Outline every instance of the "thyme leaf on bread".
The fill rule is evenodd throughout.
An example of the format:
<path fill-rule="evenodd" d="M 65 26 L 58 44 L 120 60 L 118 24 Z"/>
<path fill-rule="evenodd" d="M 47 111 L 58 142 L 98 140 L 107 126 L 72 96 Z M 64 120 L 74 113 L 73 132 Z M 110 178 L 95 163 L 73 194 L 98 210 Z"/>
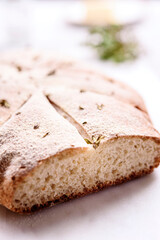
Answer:
<path fill-rule="evenodd" d="M 102 109 L 104 106 L 104 104 L 99 104 L 101 105 L 97 104 L 96 103 L 97 106 L 98 111 L 99 110 L 103 110 Z"/>
<path fill-rule="evenodd" d="M 10 105 L 7 100 L 4 99 L 0 99 L 0 106 L 6 108 L 10 108 Z"/>
<path fill-rule="evenodd" d="M 93 27 L 89 29 L 89 31 L 91 35 L 91 39 L 89 43 L 87 44 L 97 51 L 99 57 L 103 60 L 110 60 L 116 62 L 123 62 L 129 60 L 133 60 L 137 58 L 139 53 L 138 46 L 137 42 L 133 39 L 133 36 L 129 38 L 129 33 L 128 31 L 129 25 L 109 25 L 111 26 L 101 27 Z"/>
<path fill-rule="evenodd" d="M 87 144 L 93 144 L 92 141 L 91 141 L 88 139 L 83 139 L 85 140 Z"/>
<path fill-rule="evenodd" d="M 97 137 L 93 135 L 92 138 L 92 140 L 87 139 L 83 139 L 85 140 L 87 144 L 92 144 L 94 149 L 95 149 L 99 146 L 102 139 L 104 139 L 104 136 L 100 135 Z"/>

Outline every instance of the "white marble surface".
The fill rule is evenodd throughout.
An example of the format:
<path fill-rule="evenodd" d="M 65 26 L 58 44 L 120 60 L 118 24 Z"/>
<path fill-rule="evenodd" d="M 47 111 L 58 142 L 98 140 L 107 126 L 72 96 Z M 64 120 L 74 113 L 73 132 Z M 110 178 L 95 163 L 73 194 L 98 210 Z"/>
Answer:
<path fill-rule="evenodd" d="M 159 224 L 160 208 L 159 204 L 160 198 L 160 167 L 152 174 L 143 178 L 118 186 L 110 188 L 98 193 L 45 210 L 30 216 L 21 216 L 14 214 L 0 206 L 0 239 L 9 240 L 33 240 L 37 239 L 54 240 L 83 240 L 105 239 L 114 240 L 133 240 L 160 240 L 160 235 Z M 156 22 L 160 11 L 160 2 L 148 2 L 144 10 L 146 15 L 146 21 L 136 28 L 136 34 L 147 50 L 145 55 L 134 63 L 130 63 L 118 65 L 98 61 L 96 57 L 92 51 L 82 44 L 87 38 L 87 30 L 74 28 L 66 24 L 68 17 L 72 12 L 72 6 L 74 1 L 58 1 L 54 2 L 50 1 L 22 1 L 0 1 L 0 49 L 16 48 L 16 47 L 29 45 L 36 48 L 50 49 L 90 63 L 93 67 L 97 68 L 122 81 L 126 82 L 135 88 L 142 94 L 147 105 L 153 121 L 158 130 L 160 130 L 160 112 L 159 108 L 160 102 L 160 70 L 157 61 L 160 49 L 156 49 L 160 33 L 152 26 L 156 26 Z M 151 9 L 152 14 L 149 14 Z"/>

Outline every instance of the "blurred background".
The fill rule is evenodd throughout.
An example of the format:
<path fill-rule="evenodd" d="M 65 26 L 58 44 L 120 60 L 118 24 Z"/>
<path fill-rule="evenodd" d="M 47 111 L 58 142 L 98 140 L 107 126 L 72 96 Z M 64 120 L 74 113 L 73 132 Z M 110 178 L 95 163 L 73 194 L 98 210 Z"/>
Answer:
<path fill-rule="evenodd" d="M 160 89 L 160 69 L 159 65 L 160 47 L 160 1 L 144 0 L 80 0 L 0 0 L 0 51 L 8 49 L 28 47 L 53 51 L 55 55 L 59 54 L 88 63 L 94 67 L 121 81 L 126 82 L 140 92 L 144 98 L 157 128 L 160 129 L 160 113 L 157 112 L 159 91 Z M 113 29 L 109 26 L 120 26 L 120 29 Z"/>

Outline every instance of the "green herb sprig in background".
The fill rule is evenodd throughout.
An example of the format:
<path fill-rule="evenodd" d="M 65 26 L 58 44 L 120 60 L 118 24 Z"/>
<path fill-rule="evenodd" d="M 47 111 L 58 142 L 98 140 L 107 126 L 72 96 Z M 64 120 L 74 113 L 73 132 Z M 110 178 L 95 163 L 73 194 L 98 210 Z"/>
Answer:
<path fill-rule="evenodd" d="M 128 29 L 131 26 L 119 25 L 109 25 L 111 26 L 103 27 L 93 27 L 89 29 L 89 31 L 91 35 L 91 39 L 89 43 L 86 45 L 88 45 L 97 50 L 98 56 L 103 60 L 111 60 L 115 62 L 123 62 L 129 60 L 133 60 L 137 58 L 139 54 L 139 49 L 138 44 L 130 35 Z"/>

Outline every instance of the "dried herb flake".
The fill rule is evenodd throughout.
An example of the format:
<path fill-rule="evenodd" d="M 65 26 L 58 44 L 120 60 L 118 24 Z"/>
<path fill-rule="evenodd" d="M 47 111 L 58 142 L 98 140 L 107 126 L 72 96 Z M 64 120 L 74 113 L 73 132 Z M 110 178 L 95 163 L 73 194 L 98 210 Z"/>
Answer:
<path fill-rule="evenodd" d="M 87 144 L 94 144 L 88 139 L 83 139 L 85 140 Z"/>
<path fill-rule="evenodd" d="M 93 135 L 92 138 L 91 142 L 89 139 L 83 139 L 85 140 L 87 144 L 92 144 L 94 149 L 95 149 L 99 146 L 102 139 L 104 139 L 104 136 L 100 135 L 97 137 Z"/>
<path fill-rule="evenodd" d="M 20 65 L 16 65 L 17 70 L 20 72 L 22 71 L 22 67 Z"/>
<path fill-rule="evenodd" d="M 3 99 L 1 99 L 0 102 L 0 106 L 6 108 L 10 108 L 10 105 L 7 100 Z"/>
<path fill-rule="evenodd" d="M 34 130 L 39 129 L 39 125 L 37 124 L 38 125 L 34 125 L 33 129 L 36 129 Z"/>
<path fill-rule="evenodd" d="M 49 135 L 49 132 L 48 132 L 44 134 L 42 138 L 44 138 Z"/>
<path fill-rule="evenodd" d="M 54 68 L 53 70 L 49 71 L 47 75 L 48 76 L 50 76 L 55 75 L 56 71 Z"/>
<path fill-rule="evenodd" d="M 79 110 L 84 110 L 84 108 L 80 106 L 79 105 Z"/>
<path fill-rule="evenodd" d="M 80 93 L 82 93 L 86 92 L 83 88 L 82 90 L 81 88 Z"/>
<path fill-rule="evenodd" d="M 16 115 L 20 115 L 21 113 L 22 112 L 17 112 Z"/>
<path fill-rule="evenodd" d="M 104 106 L 104 104 L 98 105 L 100 104 L 97 104 L 97 108 L 98 110 L 102 110 L 102 109 Z"/>

